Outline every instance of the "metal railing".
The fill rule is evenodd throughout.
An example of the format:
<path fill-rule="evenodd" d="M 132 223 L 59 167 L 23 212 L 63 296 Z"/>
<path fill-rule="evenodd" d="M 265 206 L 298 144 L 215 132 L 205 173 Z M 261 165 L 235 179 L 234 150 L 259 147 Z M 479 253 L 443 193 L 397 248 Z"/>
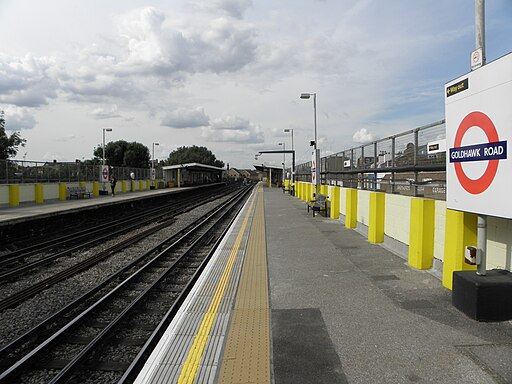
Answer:
<path fill-rule="evenodd" d="M 332 185 L 413 196 L 423 196 L 441 200 L 446 199 L 446 152 L 429 154 L 427 150 L 428 143 L 445 139 L 445 120 L 436 122 L 360 146 L 351 148 L 338 153 L 321 158 L 320 166 L 321 184 Z M 311 162 L 296 166 L 296 180 L 311 182 Z"/>
<path fill-rule="evenodd" d="M 69 162 L 70 163 L 52 162 L 20 161 L 16 160 L 0 160 L 0 184 L 38 183 L 77 182 L 91 182 L 100 180 L 100 165 Z M 126 180 L 130 179 L 130 175 L 133 171 L 136 180 L 150 180 L 150 168 L 113 167 L 112 171 L 115 177 L 119 180 Z M 155 169 L 157 179 L 163 178 L 163 171 L 161 167 Z"/>

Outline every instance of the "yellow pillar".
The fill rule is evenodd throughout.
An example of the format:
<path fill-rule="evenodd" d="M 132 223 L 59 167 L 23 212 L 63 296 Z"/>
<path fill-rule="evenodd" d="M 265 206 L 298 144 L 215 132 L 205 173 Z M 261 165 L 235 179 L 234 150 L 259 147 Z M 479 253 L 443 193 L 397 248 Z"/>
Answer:
<path fill-rule="evenodd" d="M 305 200 L 304 195 L 305 195 L 304 190 L 305 184 L 304 182 L 300 182 L 299 187 L 299 198 L 304 201 Z"/>
<path fill-rule="evenodd" d="M 433 199 L 416 198 L 412 198 L 410 212 L 410 232 L 409 241 L 408 264 L 414 268 L 419 269 L 429 269 L 433 266 L 434 250 L 434 235 L 435 213 L 435 203 Z"/>
<path fill-rule="evenodd" d="M 121 191 L 122 193 L 126 193 L 127 189 L 127 182 L 124 180 L 122 180 L 121 183 Z"/>
<path fill-rule="evenodd" d="M 177 187 L 180 188 L 181 184 L 181 173 L 179 168 L 177 171 Z"/>
<path fill-rule="evenodd" d="M 65 201 L 67 198 L 67 188 L 65 183 L 59 183 L 59 200 L 61 201 Z"/>
<path fill-rule="evenodd" d="M 158 188 L 158 180 L 155 179 L 154 182 L 154 189 L 157 190 Z"/>
<path fill-rule="evenodd" d="M 143 191 L 144 185 L 143 181 L 141 180 L 139 180 L 139 190 L 142 191 Z"/>
<path fill-rule="evenodd" d="M 44 202 L 44 188 L 43 184 L 37 183 L 35 185 L 34 183 L 35 195 L 35 203 L 38 204 L 43 204 Z"/>
<path fill-rule="evenodd" d="M 348 188 L 346 191 L 346 207 L 345 228 L 357 228 L 357 213 L 358 193 L 357 189 Z"/>
<path fill-rule="evenodd" d="M 369 223 L 368 232 L 368 238 L 369 242 L 374 243 L 382 243 L 384 240 L 385 209 L 385 192 L 370 192 Z"/>
<path fill-rule="evenodd" d="M 131 192 L 134 192 L 136 188 L 136 182 L 133 180 L 131 180 Z"/>
<path fill-rule="evenodd" d="M 150 190 L 150 186 L 151 184 L 150 180 L 146 180 L 146 190 Z"/>
<path fill-rule="evenodd" d="M 9 205 L 12 207 L 17 207 L 19 206 L 20 198 L 20 188 L 19 184 L 12 184 L 14 185 L 9 185 Z"/>
<path fill-rule="evenodd" d="M 470 245 L 477 246 L 477 215 L 475 214 L 447 209 L 446 212 L 445 241 L 444 252 L 443 275 L 442 281 L 443 286 L 451 290 L 453 281 L 453 271 L 476 270 L 476 266 L 472 266 L 464 262 L 464 247 Z"/>
<path fill-rule="evenodd" d="M 94 181 L 93 184 L 93 196 L 99 196 L 99 187 L 100 183 L 96 181 Z"/>
<path fill-rule="evenodd" d="M 313 200 L 313 195 L 315 192 L 315 187 L 312 183 L 308 183 L 308 187 L 307 200 L 308 202 L 312 200 Z"/>
<path fill-rule="evenodd" d="M 333 187 L 330 187 L 329 197 L 330 203 L 330 218 L 333 219 L 337 219 L 339 218 L 340 210 L 340 187 L 335 186 L 331 186 Z"/>

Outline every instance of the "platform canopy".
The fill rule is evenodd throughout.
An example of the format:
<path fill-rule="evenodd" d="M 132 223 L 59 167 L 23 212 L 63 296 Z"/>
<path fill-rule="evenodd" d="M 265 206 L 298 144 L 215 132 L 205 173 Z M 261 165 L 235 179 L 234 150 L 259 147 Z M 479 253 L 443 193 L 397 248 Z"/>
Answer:
<path fill-rule="evenodd" d="M 213 166 L 199 163 L 188 163 L 186 164 L 179 164 L 168 166 L 163 166 L 162 168 L 164 171 L 169 170 L 186 169 L 192 171 L 216 171 L 221 172 L 226 170 L 223 168 Z"/>

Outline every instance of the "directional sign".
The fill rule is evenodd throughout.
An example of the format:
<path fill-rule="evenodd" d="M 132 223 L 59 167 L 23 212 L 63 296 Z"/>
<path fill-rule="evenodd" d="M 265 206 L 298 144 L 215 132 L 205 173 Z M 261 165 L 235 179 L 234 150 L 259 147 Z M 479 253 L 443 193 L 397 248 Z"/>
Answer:
<path fill-rule="evenodd" d="M 506 203 L 512 190 L 512 157 L 508 152 L 508 143 L 512 138 L 512 109 L 509 104 L 512 97 L 512 53 L 502 58 L 482 67 L 447 84 L 445 100 L 446 112 L 447 180 L 447 208 L 507 218 L 512 218 L 512 204 Z"/>

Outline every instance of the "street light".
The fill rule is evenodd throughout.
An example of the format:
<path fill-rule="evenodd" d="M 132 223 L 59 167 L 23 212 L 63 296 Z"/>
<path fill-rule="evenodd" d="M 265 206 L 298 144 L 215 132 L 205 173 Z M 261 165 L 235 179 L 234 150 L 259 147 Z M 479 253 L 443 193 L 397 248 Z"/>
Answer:
<path fill-rule="evenodd" d="M 152 145 L 152 157 L 151 176 L 151 183 L 154 187 L 156 177 L 154 165 L 155 156 L 154 154 L 155 150 L 155 146 L 158 146 L 159 144 L 160 143 L 153 142 Z"/>
<path fill-rule="evenodd" d="M 283 171 L 282 180 L 283 186 L 284 188 L 285 172 L 285 159 L 286 153 L 284 152 L 283 155 Z M 283 146 L 283 151 L 285 151 L 286 151 L 286 144 L 283 142 L 281 142 L 277 144 L 281 146 Z"/>
<path fill-rule="evenodd" d="M 301 93 L 300 98 L 303 99 L 309 99 L 313 95 L 314 117 L 314 144 L 315 172 L 314 170 L 315 178 L 315 194 L 318 186 L 320 182 L 319 177 L 319 163 L 320 157 L 318 151 L 317 128 L 317 118 L 316 97 L 316 93 Z"/>
<path fill-rule="evenodd" d="M 102 164 L 105 165 L 105 132 L 112 132 L 112 128 L 102 128 L 103 132 L 103 151 Z"/>
<path fill-rule="evenodd" d="M 155 150 L 155 146 L 159 146 L 159 143 L 152 143 L 152 168 L 154 168 L 154 164 L 155 156 L 154 154 Z"/>
<path fill-rule="evenodd" d="M 291 129 L 284 129 L 285 134 L 286 133 L 290 132 L 291 134 L 292 151 L 294 151 L 294 147 L 293 132 L 295 130 Z M 291 179 L 292 185 L 294 182 L 294 177 L 295 173 L 294 164 L 292 164 L 292 175 Z"/>

